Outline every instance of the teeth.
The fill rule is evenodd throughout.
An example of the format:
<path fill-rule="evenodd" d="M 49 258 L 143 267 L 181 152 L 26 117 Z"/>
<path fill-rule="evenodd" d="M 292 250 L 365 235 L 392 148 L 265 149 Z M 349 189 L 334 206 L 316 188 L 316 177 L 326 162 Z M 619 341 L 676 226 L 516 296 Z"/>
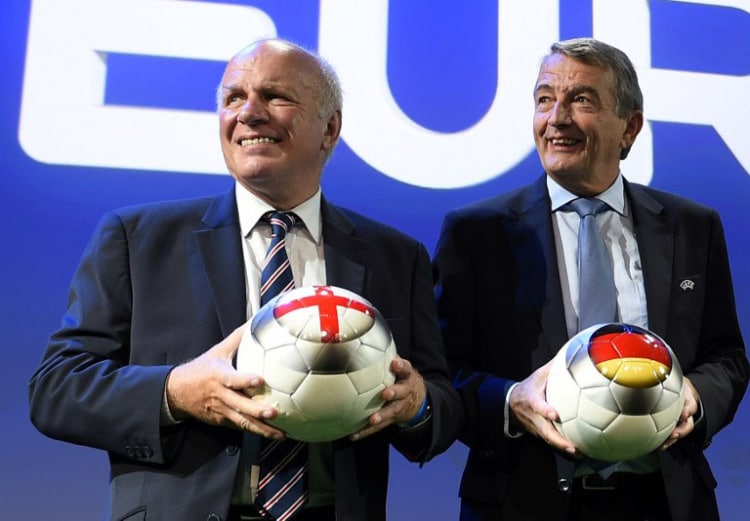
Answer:
<path fill-rule="evenodd" d="M 553 139 L 551 140 L 553 145 L 561 145 L 565 146 L 572 145 L 576 143 L 576 139 L 567 138 L 563 138 L 565 139 Z"/>
<path fill-rule="evenodd" d="M 245 139 L 241 140 L 241 145 L 244 146 L 260 144 L 272 144 L 278 142 L 275 139 L 267 137 L 256 137 L 258 138 Z"/>

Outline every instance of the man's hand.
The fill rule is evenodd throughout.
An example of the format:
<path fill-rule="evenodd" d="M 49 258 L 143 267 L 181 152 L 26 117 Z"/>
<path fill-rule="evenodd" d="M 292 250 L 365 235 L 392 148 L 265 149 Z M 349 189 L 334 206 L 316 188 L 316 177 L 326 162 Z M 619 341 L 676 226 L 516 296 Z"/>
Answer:
<path fill-rule="evenodd" d="M 687 436 L 692 432 L 695 426 L 694 419 L 694 415 L 698 412 L 699 396 L 697 390 L 692 383 L 687 377 L 683 377 L 683 385 L 685 393 L 685 401 L 677 424 L 674 430 L 660 448 L 664 450 L 678 441 L 678 440 Z"/>
<path fill-rule="evenodd" d="M 394 423 L 405 423 L 417 414 L 426 396 L 426 386 L 420 374 L 414 369 L 409 361 L 397 356 L 391 363 L 391 370 L 394 374 L 396 379 L 393 385 L 387 387 L 382 391 L 381 395 L 385 403 L 381 409 L 371 415 L 367 426 L 351 436 L 351 440 L 357 440 L 373 434 Z"/>
<path fill-rule="evenodd" d="M 210 424 L 232 427 L 250 431 L 266 437 L 284 438 L 283 432 L 263 422 L 263 420 L 275 417 L 277 413 L 276 409 L 251 398 L 254 393 L 261 392 L 264 386 L 264 378 L 255 374 L 237 372 L 231 363 L 238 348 L 245 325 L 233 330 L 230 335 L 198 357 L 191 361 L 176 367 L 169 374 L 166 384 L 166 394 L 170 412 L 175 419 L 182 420 L 191 417 Z"/>
<path fill-rule="evenodd" d="M 519 424 L 529 433 L 542 439 L 554 448 L 572 454 L 576 454 L 575 446 L 557 431 L 553 422 L 559 418 L 557 411 L 546 401 L 546 385 L 552 360 L 538 369 L 525 379 L 520 382 L 512 391 L 509 398 L 509 405 L 511 413 L 511 421 L 515 420 Z"/>

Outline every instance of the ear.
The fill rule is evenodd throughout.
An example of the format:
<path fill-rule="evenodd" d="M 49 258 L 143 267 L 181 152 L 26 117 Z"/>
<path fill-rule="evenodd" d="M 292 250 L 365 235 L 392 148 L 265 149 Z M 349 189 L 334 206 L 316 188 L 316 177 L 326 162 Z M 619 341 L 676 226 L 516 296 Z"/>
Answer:
<path fill-rule="evenodd" d="M 327 123 L 323 138 L 321 145 L 321 150 L 327 153 L 332 150 L 339 138 L 342 122 L 342 114 L 340 110 L 336 110 Z"/>
<path fill-rule="evenodd" d="M 632 146 L 643 125 L 643 113 L 640 111 L 636 111 L 625 118 L 626 125 L 621 139 L 620 150 L 629 150 Z"/>

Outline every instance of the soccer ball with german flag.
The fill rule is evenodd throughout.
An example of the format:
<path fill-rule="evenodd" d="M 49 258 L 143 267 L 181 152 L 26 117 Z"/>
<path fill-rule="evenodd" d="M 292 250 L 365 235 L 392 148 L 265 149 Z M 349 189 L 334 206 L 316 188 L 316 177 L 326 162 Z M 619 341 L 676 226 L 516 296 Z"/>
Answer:
<path fill-rule="evenodd" d="M 646 329 L 623 323 L 612 323 L 593 326 L 578 333 L 563 346 L 553 360 L 548 378 L 546 391 L 547 401 L 558 411 L 559 419 L 555 427 L 585 455 L 603 461 L 622 461 L 642 456 L 652 451 L 664 442 L 677 424 L 684 403 L 683 376 L 680 366 L 671 349 L 664 340 Z"/>
<path fill-rule="evenodd" d="M 263 375 L 266 384 L 264 392 L 254 395 L 255 399 L 274 406 L 280 413 L 268 423 L 284 431 L 290 438 L 311 442 L 331 441 L 351 434 L 364 427 L 369 417 L 384 404 L 380 393 L 396 379 L 389 366 L 397 353 L 391 330 L 379 311 L 366 299 L 346 289 L 329 285 L 299 287 L 272 299 L 255 314 L 244 331 L 237 354 L 236 369 Z"/>

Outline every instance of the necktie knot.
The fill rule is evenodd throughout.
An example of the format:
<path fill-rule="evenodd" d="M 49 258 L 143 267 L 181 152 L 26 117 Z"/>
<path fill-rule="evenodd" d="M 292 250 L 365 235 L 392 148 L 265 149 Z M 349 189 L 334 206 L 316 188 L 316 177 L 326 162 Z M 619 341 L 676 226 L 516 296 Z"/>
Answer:
<path fill-rule="evenodd" d="M 268 223 L 271 227 L 273 237 L 282 237 L 300 221 L 297 215 L 292 212 L 268 212 L 261 217 L 263 221 Z"/>
<path fill-rule="evenodd" d="M 596 215 L 608 210 L 609 206 L 603 201 L 598 199 L 582 198 L 578 198 L 566 204 L 563 208 L 565 210 L 569 209 L 577 213 L 581 219 L 590 215 Z"/>

